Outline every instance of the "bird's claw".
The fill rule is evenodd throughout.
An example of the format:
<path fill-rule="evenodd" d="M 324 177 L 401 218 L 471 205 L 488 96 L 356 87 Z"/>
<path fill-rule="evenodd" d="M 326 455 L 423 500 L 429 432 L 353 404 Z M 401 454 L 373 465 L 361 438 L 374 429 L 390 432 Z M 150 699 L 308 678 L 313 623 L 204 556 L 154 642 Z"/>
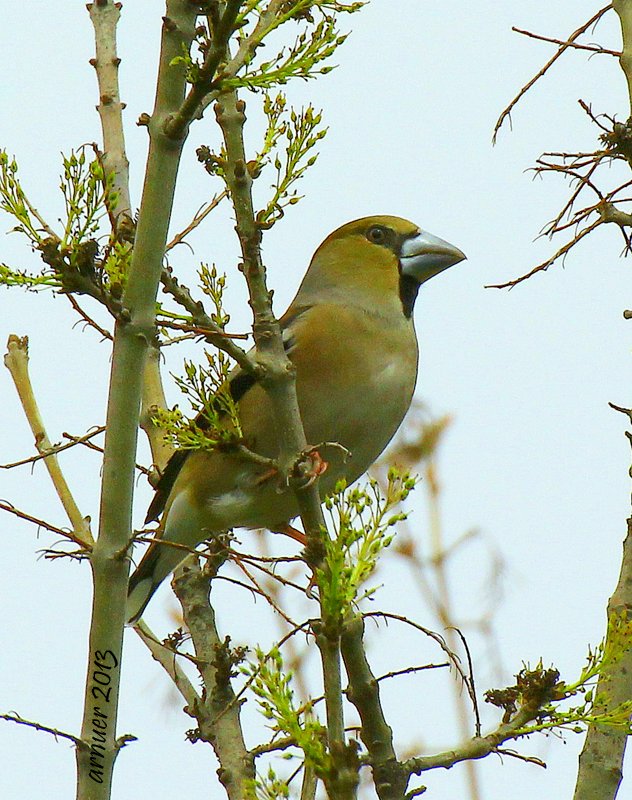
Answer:
<path fill-rule="evenodd" d="M 322 475 L 328 468 L 328 463 L 323 459 L 315 446 L 303 451 L 295 463 L 291 475 L 301 489 L 305 489 L 312 485 L 316 479 Z"/>

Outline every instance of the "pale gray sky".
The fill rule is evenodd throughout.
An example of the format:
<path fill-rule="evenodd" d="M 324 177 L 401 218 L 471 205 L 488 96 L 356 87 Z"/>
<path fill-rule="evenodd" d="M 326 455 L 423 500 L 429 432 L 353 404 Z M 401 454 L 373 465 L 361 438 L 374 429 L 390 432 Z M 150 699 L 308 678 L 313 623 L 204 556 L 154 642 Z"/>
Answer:
<path fill-rule="evenodd" d="M 300 186 L 306 197 L 265 239 L 264 251 L 279 313 L 291 298 L 315 247 L 336 226 L 364 214 L 387 213 L 407 217 L 464 249 L 469 259 L 423 287 L 415 314 L 422 352 L 417 396 L 436 414 L 449 413 L 455 419 L 440 457 L 445 535 L 451 541 L 475 527 L 505 560 L 504 594 L 493 619 L 504 671 L 499 677 L 485 640 L 469 629 L 479 691 L 509 682 L 524 660 L 553 662 L 569 681 L 578 675 L 589 644 L 597 644 L 603 634 L 605 603 L 615 585 L 629 504 L 629 446 L 624 438 L 625 418 L 608 408 L 608 401 L 629 406 L 629 345 L 622 316 L 630 267 L 615 231 L 601 229 L 561 263 L 510 292 L 482 288 L 525 272 L 561 245 L 534 238 L 563 202 L 569 188 L 559 179 L 534 180 L 525 171 L 544 150 L 594 149 L 597 132 L 576 102 L 578 97 L 623 120 L 628 112 L 624 78 L 614 58 L 571 52 L 518 106 L 493 149 L 490 135 L 500 110 L 553 52 L 552 46 L 512 34 L 512 25 L 563 38 L 597 10 L 595 3 L 441 3 L 375 0 L 360 14 L 341 22 L 354 31 L 337 57 L 339 68 L 321 81 L 289 86 L 290 101 L 323 107 L 329 129 L 318 163 Z M 87 61 L 93 54 L 92 31 L 84 4 L 14 3 L 2 2 L 4 75 L 0 85 L 0 145 L 18 158 L 25 187 L 39 210 L 52 221 L 61 215 L 59 152 L 100 138 L 95 77 Z M 0 663 L 0 708 L 76 733 L 81 718 L 90 586 L 87 565 L 45 561 L 35 552 L 55 540 L 5 514 L 0 519 L 5 558 L 5 597 L 1 609 L 5 642 Z M 103 421 L 107 380 L 106 346 L 76 326 L 63 297 L 1 291 L 0 341 L 10 333 L 30 335 L 32 375 L 52 440 L 66 431 L 76 434 Z M 119 756 L 113 797 L 217 796 L 209 787 L 216 768 L 208 748 L 183 742 L 190 721 L 166 702 L 167 683 L 131 631 L 124 670 L 119 730 L 141 738 Z M 134 125 L 139 114 L 152 109 L 161 4 L 137 0 L 125 4 L 120 31 L 121 76 L 134 204 L 139 202 L 147 133 Z M 64 798 L 74 793 L 73 749 L 33 730 L 1 723 L 1 796 Z M 546 758 L 548 770 L 509 759 L 489 758 L 479 765 L 484 800 L 571 797 L 581 737 L 520 742 L 520 751 Z M 415 740 L 430 752 L 456 743 L 447 674 L 388 687 L 386 702 L 400 746 Z M 483 544 L 472 544 L 455 558 L 450 576 L 457 618 L 467 622 L 484 606 L 489 557 Z M 0 474 L 0 497 L 33 514 L 66 523 L 41 465 Z M 183 162 L 173 224 L 178 231 L 209 195 L 209 181 L 195 161 L 194 147 L 217 136 L 211 120 L 195 126 Z M 435 623 L 404 564 L 390 558 L 378 602 L 432 627 Z M 172 262 L 189 277 L 198 259 L 213 260 L 232 273 L 237 244 L 224 236 L 226 211 L 194 238 L 195 255 L 181 248 Z M 0 371 L 2 463 L 31 454 L 32 441 L 6 370 Z M 74 450 L 63 461 L 83 512 L 97 518 L 99 461 Z M 220 596 L 220 610 L 242 603 L 240 617 L 224 627 L 237 641 L 257 625 L 264 647 L 277 633 L 261 627 L 266 612 L 245 593 Z M 403 667 L 411 653 L 397 653 L 397 630 L 376 632 L 369 651 L 378 671 Z M 423 776 L 434 800 L 462 797 L 462 766 L 445 773 Z M 38 261 L 15 235 L 0 238 L 0 261 L 36 269 Z M 235 329 L 245 329 L 249 320 L 239 275 L 233 276 L 228 296 Z M 615 48 L 621 43 L 613 14 L 588 38 Z M 166 593 L 159 594 L 147 617 L 159 631 L 167 630 Z M 427 522 L 421 486 L 412 525 L 423 543 Z M 151 492 L 139 483 L 137 521 L 139 525 Z M 179 370 L 183 355 L 170 354 L 169 369 Z M 436 656 L 424 641 L 421 659 Z M 486 727 L 496 719 L 485 710 Z"/>

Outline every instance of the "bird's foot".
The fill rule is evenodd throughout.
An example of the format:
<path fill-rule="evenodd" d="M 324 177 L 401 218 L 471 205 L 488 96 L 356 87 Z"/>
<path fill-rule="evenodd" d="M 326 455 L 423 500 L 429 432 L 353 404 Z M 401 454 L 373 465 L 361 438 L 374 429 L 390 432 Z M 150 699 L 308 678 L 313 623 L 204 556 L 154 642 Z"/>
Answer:
<path fill-rule="evenodd" d="M 316 446 L 312 446 L 303 451 L 295 463 L 292 470 L 292 479 L 297 482 L 298 488 L 306 488 L 312 485 L 316 479 L 326 471 L 328 467 L 328 463 L 321 456 Z"/>

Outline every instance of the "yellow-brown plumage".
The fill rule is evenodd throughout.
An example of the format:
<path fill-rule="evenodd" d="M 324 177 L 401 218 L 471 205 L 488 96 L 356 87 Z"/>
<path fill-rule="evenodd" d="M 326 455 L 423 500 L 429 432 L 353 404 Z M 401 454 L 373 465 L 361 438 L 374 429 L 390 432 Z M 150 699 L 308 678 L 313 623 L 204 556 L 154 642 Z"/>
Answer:
<path fill-rule="evenodd" d="M 390 215 L 359 219 L 334 231 L 318 248 L 293 302 L 281 319 L 288 356 L 296 367 L 297 396 L 308 443 L 338 442 L 352 453 L 346 460 L 339 448 L 329 448 L 321 454 L 329 466 L 320 479 L 321 497 L 344 475 L 350 483 L 359 477 L 377 458 L 394 435 L 410 405 L 416 381 L 418 352 L 412 316 L 413 305 L 420 283 L 465 257 L 457 248 L 418 229 L 413 223 Z M 193 547 L 216 532 L 235 527 L 266 527 L 274 530 L 286 524 L 299 513 L 292 491 L 279 492 L 277 480 L 265 478 L 264 469 L 234 453 L 197 451 L 185 456 L 179 452 L 165 472 L 165 485 L 159 486 L 150 517 L 164 507 L 160 530 L 165 539 Z M 277 455 L 275 425 L 268 398 L 261 385 L 249 385 L 237 405 L 247 447 L 271 459 Z M 130 580 L 129 619 L 136 620 L 159 584 L 182 559 L 182 551 L 156 543 L 150 547 Z"/>

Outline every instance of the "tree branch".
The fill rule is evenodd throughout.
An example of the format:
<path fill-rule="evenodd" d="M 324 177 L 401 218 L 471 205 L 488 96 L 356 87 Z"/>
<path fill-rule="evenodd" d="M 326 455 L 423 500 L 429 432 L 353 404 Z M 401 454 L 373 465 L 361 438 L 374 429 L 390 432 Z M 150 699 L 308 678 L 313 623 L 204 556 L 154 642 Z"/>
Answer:
<path fill-rule="evenodd" d="M 49 453 L 53 446 L 49 439 L 35 398 L 28 370 L 28 337 L 19 338 L 13 334 L 9 336 L 4 362 L 12 377 L 28 422 L 35 439 L 35 447 L 42 456 L 54 487 L 67 515 L 73 530 L 72 535 L 64 534 L 88 551 L 94 543 L 87 519 L 80 512 L 60 467 L 55 453 Z"/>
<path fill-rule="evenodd" d="M 30 515 L 14 506 L 6 501 L 0 500 L 0 509 L 8 512 L 26 521 L 30 522 L 51 532 L 57 534 L 73 541 L 85 550 L 85 544 L 77 539 L 68 531 L 52 525 L 44 520 Z"/>
<path fill-rule="evenodd" d="M 69 740 L 76 746 L 81 745 L 81 740 L 72 734 L 32 721 L 25 719 L 15 712 L 8 713 L 0 713 L 0 719 L 2 719 L 22 725 L 34 728 L 38 731 L 48 733 L 52 735 L 57 739 L 61 738 Z"/>
<path fill-rule="evenodd" d="M 73 437 L 65 433 L 64 436 L 72 440 L 63 444 L 55 444 L 45 451 L 40 452 L 39 454 L 19 461 L 6 464 L 0 464 L 0 469 L 9 469 L 28 464 L 32 464 L 51 455 L 56 454 L 65 450 L 86 442 L 92 438 L 104 432 L 105 428 L 103 425 L 79 437 Z"/>
<path fill-rule="evenodd" d="M 210 583 L 228 555 L 219 544 L 214 558 L 208 559 L 202 570 L 196 557 L 189 558 L 176 573 L 171 584 L 182 606 L 185 622 L 190 632 L 198 661 L 198 668 L 204 687 L 202 697 L 188 705 L 188 713 L 196 717 L 199 728 L 188 736 L 193 741 L 200 739 L 211 744 L 220 763 L 218 776 L 230 800 L 244 800 L 248 783 L 255 778 L 254 755 L 246 749 L 240 719 L 240 704 L 236 702 L 231 683 L 234 667 L 241 659 L 240 653 L 232 651 L 229 645 L 229 638 L 221 639 L 217 629 L 214 611 L 209 602 Z"/>
<path fill-rule="evenodd" d="M 381 704 L 378 684 L 367 660 L 363 642 L 364 632 L 364 620 L 358 615 L 347 621 L 344 626 L 341 642 L 342 655 L 349 681 L 347 697 L 359 713 L 362 725 L 361 736 L 369 755 L 374 777 L 375 789 L 380 800 L 400 800 L 406 789 L 410 774 L 408 770 L 398 761 L 393 744 L 393 733 L 385 718 Z"/>
<path fill-rule="evenodd" d="M 627 82 L 630 107 L 632 111 L 632 6 L 629 0 L 613 0 L 612 6 L 619 17 L 621 27 L 623 43 L 622 51 L 619 61 Z"/>
<path fill-rule="evenodd" d="M 561 44 L 556 53 L 542 68 L 538 73 L 530 79 L 517 95 L 503 111 L 497 121 L 493 133 L 492 141 L 495 145 L 499 131 L 506 119 L 510 118 L 512 110 L 529 90 L 572 45 L 575 41 L 593 25 L 597 23 L 606 12 L 613 8 L 613 4 L 611 3 L 602 8 L 585 23 L 575 31 Z"/>
<path fill-rule="evenodd" d="M 508 740 L 513 739 L 519 730 L 537 717 L 541 709 L 529 706 L 520 709 L 509 722 L 501 724 L 496 730 L 482 737 L 475 737 L 457 748 L 434 755 L 426 756 L 416 756 L 405 761 L 404 765 L 410 774 L 420 775 L 424 771 L 440 768 L 448 769 L 461 761 L 481 759 L 496 751 L 499 745 Z"/>
<path fill-rule="evenodd" d="M 621 51 L 616 51 L 605 48 L 598 45 L 588 44 L 580 44 L 574 41 L 566 41 L 538 34 L 513 26 L 512 31 L 536 40 L 543 41 L 575 49 L 587 51 L 594 54 L 605 54 L 617 57 L 621 57 Z"/>
<path fill-rule="evenodd" d="M 574 800 L 589 800 L 598 796 L 600 800 L 615 800 L 623 776 L 622 767 L 627 741 L 627 733 L 607 726 L 590 725 L 579 761 L 579 767 Z M 632 698 L 632 646 L 629 646 L 623 657 L 602 671 L 595 692 L 595 697 L 603 696 L 604 702 L 595 704 L 596 711 L 606 711 Z M 615 619 L 623 615 L 628 619 L 632 618 L 632 517 L 627 520 L 627 535 L 624 542 L 620 575 L 616 588 L 608 603 L 608 639 L 613 629 Z"/>
<path fill-rule="evenodd" d="M 95 69 L 99 88 L 100 103 L 97 107 L 101 122 L 103 137 L 103 162 L 106 174 L 114 174 L 113 190 L 117 196 L 116 213 L 111 221 L 113 230 L 117 231 L 121 224 L 130 225 L 132 217 L 129 187 L 129 163 L 126 155 L 122 113 L 125 106 L 120 100 L 118 76 L 119 59 L 117 55 L 116 38 L 116 29 L 120 16 L 121 4 L 102 0 L 91 3 L 87 6 L 94 29 L 95 37 L 95 58 L 89 61 Z"/>
<path fill-rule="evenodd" d="M 261 370 L 256 361 L 233 341 L 205 312 L 202 303 L 193 299 L 188 288 L 179 282 L 175 277 L 171 269 L 167 267 L 162 270 L 160 278 L 163 290 L 174 298 L 190 315 L 195 325 L 204 330 L 204 336 L 206 341 L 225 352 L 247 372 L 259 378 Z"/>
<path fill-rule="evenodd" d="M 85 322 L 87 326 L 91 327 L 95 330 L 105 339 L 113 342 L 113 337 L 111 333 L 100 325 L 91 317 L 87 314 L 79 304 L 74 295 L 69 293 L 64 293 L 73 308 Z"/>
<path fill-rule="evenodd" d="M 149 443 L 152 456 L 152 463 L 159 471 L 163 470 L 173 453 L 173 448 L 165 436 L 163 430 L 153 422 L 153 417 L 157 408 L 166 408 L 166 400 L 160 370 L 160 360 L 161 356 L 159 347 L 154 343 L 148 351 L 144 369 L 140 418 L 139 423 L 145 434 Z"/>
<path fill-rule="evenodd" d="M 234 24 L 244 0 L 226 0 L 221 17 L 213 33 L 211 47 L 206 55 L 202 66 L 184 101 L 178 111 L 171 116 L 165 129 L 168 135 L 175 139 L 184 137 L 192 119 L 200 113 L 202 102 L 212 89 L 211 85 L 221 61 L 225 59 L 229 40 L 234 30 Z"/>
<path fill-rule="evenodd" d="M 237 97 L 236 92 L 227 92 L 220 97 L 215 106 L 216 117 L 222 130 L 226 155 L 225 175 L 236 217 L 236 229 L 240 242 L 243 262 L 241 268 L 246 278 L 254 317 L 253 328 L 257 362 L 263 368 L 262 385 L 270 397 L 279 445 L 278 463 L 281 475 L 287 476 L 288 488 L 295 490 L 301 517 L 307 537 L 306 560 L 313 569 L 321 564 L 323 556 L 322 536 L 327 535 L 316 481 L 306 487 L 295 480 L 301 473 L 301 468 L 309 452 L 297 401 L 294 368 L 285 353 L 279 324 L 272 312 L 271 297 L 266 285 L 266 275 L 260 252 L 261 230 L 255 220 L 251 189 L 252 177 L 248 169 L 243 136 L 245 117 L 245 103 Z M 345 744 L 340 671 L 339 630 L 335 630 L 324 616 L 316 637 L 323 667 L 327 713 L 328 742 L 333 764 L 328 792 L 338 800 L 354 797 L 358 779 L 355 750 Z"/>
<path fill-rule="evenodd" d="M 155 301 L 167 238 L 176 180 L 183 141 L 175 143 L 164 132 L 165 120 L 178 109 L 184 96 L 186 81 L 185 68 L 172 63 L 192 41 L 197 8 L 187 0 L 167 0 L 167 12 L 163 25 L 155 108 L 149 125 L 150 143 L 144 186 L 130 270 L 122 301 L 126 313 L 118 317 L 115 327 L 107 414 L 100 512 L 100 533 L 91 558 L 94 589 L 83 719 L 81 737 L 84 745 L 77 750 L 78 800 L 107 800 L 110 796 L 113 766 L 121 744 L 115 737 L 129 565 L 129 549 L 132 539 L 132 504 L 135 474 L 135 458 L 145 362 L 154 335 Z M 97 702 L 94 693 L 99 672 L 108 676 L 107 702 Z M 97 733 L 94 726 L 96 705 L 104 716 Z"/>
<path fill-rule="evenodd" d="M 168 252 L 180 243 L 184 242 L 189 233 L 196 229 L 202 222 L 228 195 L 227 191 L 223 190 L 212 198 L 209 202 L 196 213 L 190 223 L 184 229 L 174 236 L 170 242 L 166 246 L 165 251 Z"/>
<path fill-rule="evenodd" d="M 153 658 L 163 667 L 186 702 L 190 709 L 194 708 L 202 700 L 187 676 L 178 663 L 176 652 L 159 641 L 143 620 L 139 620 L 134 627 L 136 633 L 149 650 Z"/>

